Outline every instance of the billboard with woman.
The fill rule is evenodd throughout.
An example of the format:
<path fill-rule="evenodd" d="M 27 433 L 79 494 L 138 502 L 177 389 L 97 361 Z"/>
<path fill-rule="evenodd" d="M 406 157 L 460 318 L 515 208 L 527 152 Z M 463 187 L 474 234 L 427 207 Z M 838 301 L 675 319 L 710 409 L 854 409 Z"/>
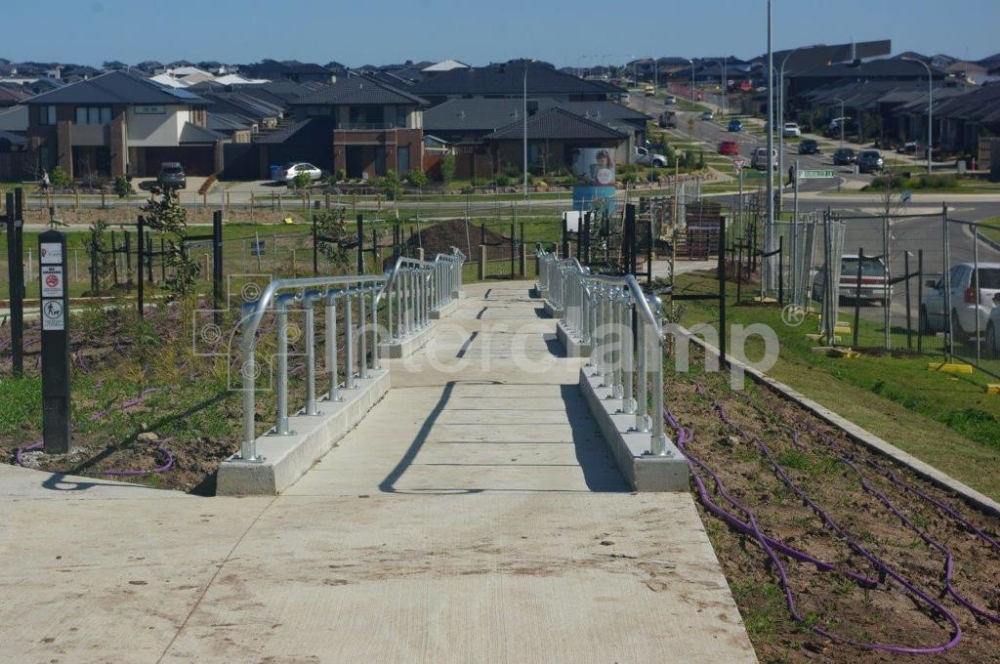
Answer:
<path fill-rule="evenodd" d="M 615 169 L 615 152 L 613 148 L 581 148 L 574 151 L 573 169 L 578 181 L 573 190 L 574 209 L 582 211 L 598 208 L 611 213 L 614 209 L 616 176 Z"/>

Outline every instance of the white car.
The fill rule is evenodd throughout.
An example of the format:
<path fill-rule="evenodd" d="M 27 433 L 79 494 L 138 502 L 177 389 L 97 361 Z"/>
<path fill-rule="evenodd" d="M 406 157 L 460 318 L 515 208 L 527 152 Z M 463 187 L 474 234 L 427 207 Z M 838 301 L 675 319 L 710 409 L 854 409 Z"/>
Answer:
<path fill-rule="evenodd" d="M 946 295 L 949 295 L 953 333 L 956 338 L 976 336 L 984 332 L 995 308 L 994 296 L 1000 292 L 1000 263 L 978 263 L 978 274 L 975 263 L 963 262 L 952 266 L 949 273 L 950 289 L 946 291 L 944 278 L 926 283 L 930 290 L 924 294 L 920 307 L 921 327 L 927 334 L 948 330 L 948 319 L 946 315 Z M 978 293 L 975 287 L 974 276 L 978 276 Z"/>
<path fill-rule="evenodd" d="M 299 174 L 307 174 L 313 182 L 322 179 L 322 170 L 312 164 L 304 162 L 291 162 L 282 166 L 277 175 L 277 181 L 287 184 L 291 184 Z"/>
<path fill-rule="evenodd" d="M 993 358 L 1000 359 L 1000 292 L 993 296 L 993 305 L 987 325 L 985 336 L 985 351 L 987 356 Z"/>
<path fill-rule="evenodd" d="M 667 158 L 663 155 L 655 153 L 643 147 L 635 147 L 635 160 L 636 165 L 642 165 L 656 167 L 667 167 Z"/>
<path fill-rule="evenodd" d="M 783 126 L 783 136 L 787 138 L 790 137 L 801 137 L 801 130 L 797 123 L 793 122 L 786 122 Z"/>

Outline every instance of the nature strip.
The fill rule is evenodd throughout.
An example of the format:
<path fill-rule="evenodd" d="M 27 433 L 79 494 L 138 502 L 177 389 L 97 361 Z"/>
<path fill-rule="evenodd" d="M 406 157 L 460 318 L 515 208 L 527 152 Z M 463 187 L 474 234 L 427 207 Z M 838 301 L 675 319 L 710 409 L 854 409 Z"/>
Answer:
<path fill-rule="evenodd" d="M 793 548 L 764 534 L 758 525 L 753 511 L 732 498 L 725 490 L 723 482 L 710 468 L 687 449 L 687 443 L 693 439 L 693 432 L 681 426 L 673 414 L 665 409 L 664 418 L 677 433 L 678 447 L 684 454 L 691 468 L 700 499 L 708 510 L 738 531 L 755 539 L 778 571 L 787 606 L 794 620 L 803 624 L 807 621 L 798 613 L 785 566 L 777 555 L 776 550 L 796 560 L 813 564 L 821 571 L 838 571 L 843 575 L 854 580 L 864 587 L 875 587 L 876 581 L 851 570 L 838 570 L 833 564 L 816 559 L 804 552 Z M 862 643 L 843 637 L 814 625 L 810 626 L 811 631 L 827 638 L 866 649 L 909 654 L 936 654 L 951 649 L 959 643 L 962 633 L 956 618 L 947 609 L 910 583 L 840 530 L 841 535 L 852 549 L 867 559 L 881 571 L 894 579 L 913 596 L 919 599 L 948 620 L 954 630 L 948 642 L 937 646 L 922 648 L 880 643 Z M 734 507 L 747 516 L 745 522 L 713 501 L 697 468 L 710 475 L 719 494 Z M 801 496 L 829 527 L 839 529 L 834 520 L 793 485 L 788 485 Z M 738 431 L 747 439 L 751 439 L 745 432 L 726 418 L 723 411 L 716 409 L 724 421 Z M 758 445 L 766 449 L 759 437 L 754 439 Z"/>
<path fill-rule="evenodd" d="M 890 499 L 881 491 L 871 485 L 854 462 L 866 464 L 901 489 L 930 504 L 961 525 L 961 529 L 970 531 L 987 546 L 1000 553 L 1000 543 L 985 533 L 981 528 L 964 518 L 955 510 L 902 480 L 892 469 L 848 449 L 810 422 L 794 417 L 796 425 L 801 426 L 821 440 L 839 456 L 840 461 L 852 469 L 858 477 L 863 488 L 885 505 L 926 543 L 945 555 L 944 583 L 946 590 L 957 601 L 976 615 L 991 622 L 1000 623 L 1000 616 L 978 607 L 958 592 L 953 586 L 953 557 L 951 551 L 935 540 L 930 535 L 897 509 Z M 798 431 L 787 425 L 781 424 L 792 436 L 792 442 L 803 451 L 807 447 L 798 441 Z M 765 418 L 767 414 L 758 406 L 752 403 L 746 394 L 738 394 L 743 402 Z"/>

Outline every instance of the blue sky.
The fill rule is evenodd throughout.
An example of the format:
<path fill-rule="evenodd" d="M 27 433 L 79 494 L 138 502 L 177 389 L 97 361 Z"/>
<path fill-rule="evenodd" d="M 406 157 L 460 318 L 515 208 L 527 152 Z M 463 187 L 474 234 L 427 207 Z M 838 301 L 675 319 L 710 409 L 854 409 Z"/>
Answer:
<path fill-rule="evenodd" d="M 349 66 L 453 58 L 475 65 L 524 57 L 542 59 L 560 66 L 595 66 L 651 56 L 716 57 L 728 54 L 745 59 L 766 52 L 766 0 L 662 0 L 634 3 L 587 0 L 510 0 L 486 3 L 475 0 L 352 0 L 348 2 L 293 0 L 51 0 L 46 3 L 8 2 L 0 14 L 4 27 L 0 56 L 15 61 L 59 61 L 98 66 L 106 59 L 133 64 L 149 59 L 167 62 L 180 59 L 246 63 L 268 58 L 324 63 L 335 60 Z M 774 50 L 812 44 L 891 39 L 894 54 L 909 50 L 976 60 L 1000 51 L 1000 0 L 772 0 Z"/>

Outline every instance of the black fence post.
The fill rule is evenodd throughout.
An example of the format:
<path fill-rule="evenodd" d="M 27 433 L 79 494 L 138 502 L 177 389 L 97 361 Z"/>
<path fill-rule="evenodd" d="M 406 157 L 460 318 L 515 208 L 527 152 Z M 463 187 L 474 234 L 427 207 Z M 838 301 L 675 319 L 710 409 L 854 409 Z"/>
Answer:
<path fill-rule="evenodd" d="M 906 314 L 907 346 L 907 351 L 912 351 L 912 326 L 911 313 L 910 290 L 910 285 L 909 256 L 910 254 L 907 250 L 904 254 L 905 293 L 906 303 Z M 889 306 L 890 298 L 887 291 L 885 301 L 885 306 Z"/>
<path fill-rule="evenodd" d="M 917 300 L 922 303 L 923 280 L 924 282 L 923 267 L 923 249 L 918 249 L 918 264 L 917 271 L 918 275 L 917 294 Z M 924 329 L 925 321 L 925 316 L 920 312 L 918 312 L 918 325 L 917 348 L 917 353 L 922 353 L 922 342 L 923 336 L 928 331 Z"/>
<path fill-rule="evenodd" d="M 312 258 L 314 275 L 319 275 L 318 264 L 318 250 L 317 227 L 316 215 L 312 214 L 312 228 L 311 232 L 312 236 Z"/>
<path fill-rule="evenodd" d="M 784 282 L 783 257 L 783 236 L 779 235 L 778 260 L 778 301 L 779 307 L 783 308 Z M 720 244 L 720 252 L 723 250 Z"/>
<path fill-rule="evenodd" d="M 724 368 L 726 360 L 726 337 L 727 331 L 726 327 L 727 323 L 726 318 L 726 279 L 724 246 L 725 248 L 725 215 L 720 215 L 719 220 L 718 243 L 718 264 L 717 268 L 718 272 L 719 290 L 719 312 L 720 316 L 719 321 L 720 326 L 719 335 L 719 350 L 720 368 Z"/>
<path fill-rule="evenodd" d="M 137 300 L 138 312 L 140 319 L 144 319 L 144 294 L 143 253 L 145 245 L 145 219 L 143 215 L 137 216 L 137 246 L 138 250 L 137 273 Z"/>
<path fill-rule="evenodd" d="M 357 250 L 357 274 L 364 274 L 364 258 L 363 254 L 364 248 L 363 217 L 363 215 L 358 214 L 356 218 L 356 227 L 358 247 Z"/>
<path fill-rule="evenodd" d="M 221 209 L 213 212 L 213 307 L 215 311 L 216 324 L 218 325 L 224 296 L 223 285 L 224 276 L 223 253 L 223 217 Z"/>
<path fill-rule="evenodd" d="M 21 250 L 21 241 L 23 225 L 22 204 L 23 206 L 22 189 L 18 187 L 14 194 L 6 194 L 8 258 L 9 286 L 10 303 L 13 376 L 19 379 L 23 374 L 23 254 Z"/>
<path fill-rule="evenodd" d="M 862 289 L 862 280 L 864 256 L 863 247 L 859 249 L 859 255 L 857 274 L 857 281 L 855 293 L 853 332 L 853 347 L 858 348 L 859 330 L 860 305 Z"/>
<path fill-rule="evenodd" d="M 152 286 L 154 281 L 153 270 L 153 239 L 151 235 L 146 235 L 146 242 L 145 265 L 147 272 L 147 280 Z"/>

